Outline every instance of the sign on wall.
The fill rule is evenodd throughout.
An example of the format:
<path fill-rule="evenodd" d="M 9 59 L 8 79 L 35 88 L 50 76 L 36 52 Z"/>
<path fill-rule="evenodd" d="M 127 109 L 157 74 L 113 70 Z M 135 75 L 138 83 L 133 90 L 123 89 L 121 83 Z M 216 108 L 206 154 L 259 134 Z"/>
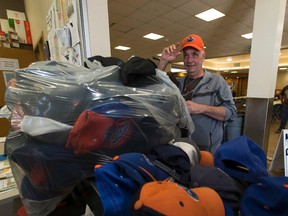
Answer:
<path fill-rule="evenodd" d="M 5 58 L 0 58 L 0 71 L 2 71 L 4 83 L 4 86 L 7 87 L 8 85 L 9 79 L 10 81 L 13 77 L 14 79 L 14 71 L 17 69 L 19 69 L 19 63 L 17 59 Z M 1 78 L 0 80 L 2 80 Z"/>
<path fill-rule="evenodd" d="M 0 58 L 0 70 L 7 71 L 14 71 L 14 70 L 19 68 L 19 63 L 17 59 L 4 58 Z"/>

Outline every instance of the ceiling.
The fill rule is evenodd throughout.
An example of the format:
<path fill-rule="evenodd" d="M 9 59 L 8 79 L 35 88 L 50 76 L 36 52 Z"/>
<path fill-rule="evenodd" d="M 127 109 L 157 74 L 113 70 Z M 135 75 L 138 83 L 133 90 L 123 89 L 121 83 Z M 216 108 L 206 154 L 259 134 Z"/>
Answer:
<path fill-rule="evenodd" d="M 120 58 L 125 61 L 133 55 L 156 60 L 164 47 L 168 46 L 173 43 L 180 42 L 187 35 L 193 33 L 198 34 L 203 38 L 206 48 L 206 62 L 212 61 L 216 62 L 223 61 L 224 64 L 227 56 L 231 56 L 235 59 L 230 64 L 234 64 L 244 61 L 249 65 L 249 52 L 252 40 L 245 39 L 240 35 L 252 32 L 253 26 L 253 20 L 255 5 L 255 0 L 164 0 L 108 0 L 109 22 L 110 28 L 111 56 Z M 211 8 L 213 8 L 225 14 L 225 16 L 210 22 L 206 22 L 195 17 L 195 15 Z M 282 41 L 282 48 L 288 48 L 288 16 L 286 11 Z M 158 40 L 151 40 L 141 37 L 152 32 L 165 36 Z M 128 51 L 115 50 L 114 47 L 119 45 L 131 47 Z M 177 60 L 182 62 L 182 56 L 179 56 Z"/>

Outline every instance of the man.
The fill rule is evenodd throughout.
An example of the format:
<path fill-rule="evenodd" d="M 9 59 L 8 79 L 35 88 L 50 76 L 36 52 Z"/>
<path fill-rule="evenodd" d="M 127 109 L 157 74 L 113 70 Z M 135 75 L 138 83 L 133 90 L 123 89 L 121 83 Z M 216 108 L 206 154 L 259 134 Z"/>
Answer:
<path fill-rule="evenodd" d="M 223 138 L 223 122 L 235 119 L 237 115 L 236 107 L 229 87 L 223 77 L 218 74 L 209 72 L 203 69 L 202 65 L 205 59 L 204 43 L 201 37 L 195 34 L 191 34 L 183 39 L 181 45 L 181 50 L 179 50 L 180 43 L 170 45 L 170 46 L 163 49 L 161 58 L 157 69 L 164 70 L 169 62 L 175 60 L 183 51 L 184 66 L 187 73 L 186 78 L 180 81 L 181 85 L 180 89 L 183 96 L 185 98 L 187 107 L 191 115 L 192 120 L 195 126 L 195 129 L 191 137 L 197 144 L 201 150 L 210 151 L 213 155 L 222 142 Z"/>
<path fill-rule="evenodd" d="M 285 129 L 286 127 L 287 122 L 288 118 L 288 85 L 286 86 L 281 90 L 280 97 L 282 105 L 281 118 L 280 126 L 279 127 L 275 132 L 275 133 L 279 133 L 283 130 L 281 129 Z"/>

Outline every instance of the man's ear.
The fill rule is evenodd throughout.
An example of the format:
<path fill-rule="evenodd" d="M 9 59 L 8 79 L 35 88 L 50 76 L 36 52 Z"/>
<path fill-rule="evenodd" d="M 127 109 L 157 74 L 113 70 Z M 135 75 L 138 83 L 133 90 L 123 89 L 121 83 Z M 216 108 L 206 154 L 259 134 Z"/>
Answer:
<path fill-rule="evenodd" d="M 206 53 L 203 49 L 202 54 L 203 60 L 207 59 L 206 58 Z"/>

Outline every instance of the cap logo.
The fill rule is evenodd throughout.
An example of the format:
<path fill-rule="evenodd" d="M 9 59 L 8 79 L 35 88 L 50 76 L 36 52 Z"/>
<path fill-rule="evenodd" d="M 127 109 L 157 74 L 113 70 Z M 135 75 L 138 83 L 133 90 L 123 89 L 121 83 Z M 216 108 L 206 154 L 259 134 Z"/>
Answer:
<path fill-rule="evenodd" d="M 189 42 L 193 42 L 194 41 L 194 37 L 190 36 L 187 38 L 188 43 Z"/>
<path fill-rule="evenodd" d="M 132 123 L 131 119 L 127 118 L 126 119 L 124 118 L 125 119 L 120 119 L 116 120 L 114 124 L 106 129 L 105 133 L 103 135 L 103 139 L 104 143 L 106 143 L 108 147 L 112 147 L 113 148 L 122 145 L 127 139 L 127 138 L 131 136 L 131 131 Z"/>

